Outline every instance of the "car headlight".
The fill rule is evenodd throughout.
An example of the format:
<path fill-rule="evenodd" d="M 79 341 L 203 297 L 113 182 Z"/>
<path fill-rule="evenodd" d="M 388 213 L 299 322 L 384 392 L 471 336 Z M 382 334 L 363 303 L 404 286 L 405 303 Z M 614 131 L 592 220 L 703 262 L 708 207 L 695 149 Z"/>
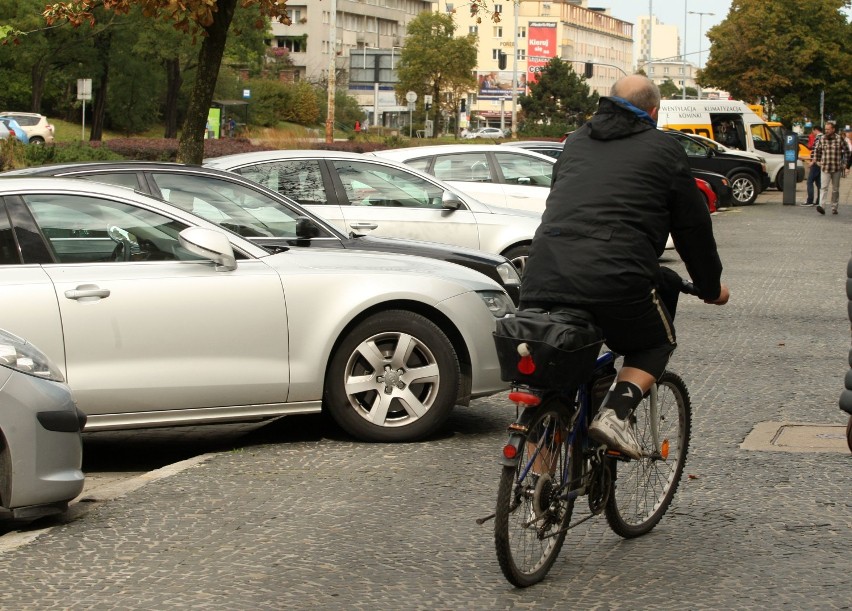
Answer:
<path fill-rule="evenodd" d="M 503 284 L 507 286 L 512 285 L 520 285 L 521 279 L 517 270 L 513 264 L 507 261 L 498 265 L 496 268 L 499 275 L 503 282 Z"/>
<path fill-rule="evenodd" d="M 507 294 L 502 291 L 479 291 L 478 294 L 483 300 L 486 306 L 495 318 L 502 318 L 515 312 L 515 306 Z"/>
<path fill-rule="evenodd" d="M 0 330 L 0 366 L 4 366 L 22 373 L 59 382 L 64 382 L 64 377 L 60 371 L 47 356 L 34 346 L 22 339 L 6 331 Z"/>

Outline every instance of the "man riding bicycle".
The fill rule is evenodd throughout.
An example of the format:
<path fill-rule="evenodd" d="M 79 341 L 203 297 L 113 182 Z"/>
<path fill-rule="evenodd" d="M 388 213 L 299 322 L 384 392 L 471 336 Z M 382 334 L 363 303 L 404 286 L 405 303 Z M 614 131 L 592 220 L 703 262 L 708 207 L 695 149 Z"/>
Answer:
<path fill-rule="evenodd" d="M 642 454 L 629 418 L 647 391 L 663 373 L 677 340 L 671 318 L 678 290 L 666 284 L 667 276 L 659 264 L 669 233 L 701 297 L 706 303 L 722 305 L 728 301 L 730 291 L 720 280 L 722 271 L 708 210 L 698 190 L 681 145 L 655 128 L 661 95 L 655 83 L 641 75 L 627 75 L 614 84 L 609 97 L 602 97 L 596 115 L 568 138 L 553 170 L 553 182 L 541 223 L 534 237 L 522 280 L 521 307 L 552 309 L 561 305 L 590 311 L 612 350 L 624 356 L 623 365 L 589 428 L 590 437 L 637 460 Z"/>

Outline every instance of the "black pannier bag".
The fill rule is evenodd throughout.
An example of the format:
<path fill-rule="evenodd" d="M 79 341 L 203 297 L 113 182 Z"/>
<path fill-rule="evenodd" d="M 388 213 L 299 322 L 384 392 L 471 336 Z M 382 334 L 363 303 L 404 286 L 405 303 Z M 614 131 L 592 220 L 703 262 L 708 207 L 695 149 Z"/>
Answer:
<path fill-rule="evenodd" d="M 515 316 L 498 320 L 494 337 L 501 369 L 501 380 L 542 388 L 561 388 L 578 385 L 590 377 L 604 339 L 601 331 L 591 320 L 591 316 L 583 310 L 563 308 L 549 312 L 541 309 L 533 308 L 516 312 Z"/>

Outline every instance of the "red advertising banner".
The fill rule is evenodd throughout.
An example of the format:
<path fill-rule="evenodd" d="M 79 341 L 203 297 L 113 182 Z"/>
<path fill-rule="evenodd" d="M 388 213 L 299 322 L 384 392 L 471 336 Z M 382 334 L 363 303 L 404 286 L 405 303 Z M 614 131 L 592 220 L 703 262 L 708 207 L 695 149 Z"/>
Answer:
<path fill-rule="evenodd" d="M 557 22 L 530 22 L 528 28 L 527 75 L 527 82 L 536 82 L 538 74 L 542 69 L 552 58 L 557 56 Z"/>

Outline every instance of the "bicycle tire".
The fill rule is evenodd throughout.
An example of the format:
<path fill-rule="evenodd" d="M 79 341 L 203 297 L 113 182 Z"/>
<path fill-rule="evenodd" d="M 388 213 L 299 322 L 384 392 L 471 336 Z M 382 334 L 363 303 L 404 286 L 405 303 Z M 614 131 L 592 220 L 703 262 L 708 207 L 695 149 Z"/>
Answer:
<path fill-rule="evenodd" d="M 610 528 L 617 534 L 625 538 L 633 538 L 646 534 L 658 524 L 670 505 L 679 485 L 687 455 L 691 426 L 691 403 L 687 387 L 679 376 L 671 372 L 664 372 L 658 383 L 659 432 L 661 442 L 668 441 L 668 457 L 664 459 L 648 457 L 637 460 L 612 460 L 613 486 L 605 508 L 605 514 Z M 650 401 L 647 396 L 635 410 L 637 439 L 644 451 L 651 451 L 653 445 L 650 428 Z"/>
<path fill-rule="evenodd" d="M 517 466 L 505 466 L 502 471 L 498 491 L 495 515 L 495 544 L 499 565 L 506 579 L 516 587 L 528 587 L 543 580 L 558 556 L 566 536 L 564 529 L 570 521 L 574 503 L 573 499 L 555 499 L 554 491 L 562 487 L 568 448 L 567 440 L 571 422 L 571 412 L 559 401 L 554 400 L 540 406 L 530 423 L 525 442 L 521 444 Z M 526 469 L 532 460 L 533 468 Z M 572 461 L 569 465 L 580 464 Z"/>

